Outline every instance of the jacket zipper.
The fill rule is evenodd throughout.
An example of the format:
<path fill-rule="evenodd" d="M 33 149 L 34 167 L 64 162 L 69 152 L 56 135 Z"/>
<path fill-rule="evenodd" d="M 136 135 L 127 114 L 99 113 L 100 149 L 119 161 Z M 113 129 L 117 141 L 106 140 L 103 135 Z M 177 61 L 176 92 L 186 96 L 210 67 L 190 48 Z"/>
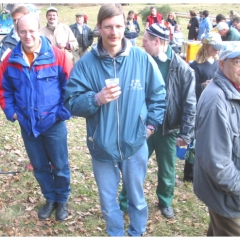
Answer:
<path fill-rule="evenodd" d="M 121 161 L 123 161 L 122 152 L 120 146 L 120 123 L 119 110 L 119 106 L 118 99 L 116 99 L 116 106 L 117 110 L 116 108 L 117 114 L 117 127 L 118 137 L 117 135 L 118 148 L 120 153 Z M 117 77 L 116 70 L 116 61 L 114 57 L 114 75 L 115 79 Z"/>

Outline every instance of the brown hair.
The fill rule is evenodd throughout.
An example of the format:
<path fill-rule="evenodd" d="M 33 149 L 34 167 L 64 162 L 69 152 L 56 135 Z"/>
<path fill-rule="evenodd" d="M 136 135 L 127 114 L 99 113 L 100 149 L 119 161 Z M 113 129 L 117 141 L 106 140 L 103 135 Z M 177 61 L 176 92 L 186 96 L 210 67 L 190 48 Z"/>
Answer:
<path fill-rule="evenodd" d="M 154 6 L 151 6 L 150 8 L 150 12 L 152 9 L 156 9 L 156 10 L 158 9 Z"/>
<path fill-rule="evenodd" d="M 100 9 L 98 13 L 97 19 L 97 23 L 100 25 L 102 24 L 103 20 L 108 19 L 106 18 L 111 18 L 115 16 L 121 15 L 122 13 L 124 20 L 125 24 L 126 22 L 126 18 L 124 10 L 121 4 L 107 3 L 108 4 L 104 4 Z"/>
<path fill-rule="evenodd" d="M 189 10 L 190 15 L 192 16 L 196 16 L 196 12 L 193 10 Z"/>
<path fill-rule="evenodd" d="M 208 50 L 211 45 L 210 44 L 206 44 L 204 42 L 199 50 L 198 50 L 195 61 L 200 64 L 201 64 L 207 61 L 209 57 L 208 52 Z M 219 58 L 217 57 L 213 58 L 216 60 Z"/>
<path fill-rule="evenodd" d="M 29 9 L 25 6 L 23 5 L 21 5 L 16 7 L 11 11 L 11 15 L 12 17 L 17 13 L 21 13 L 25 15 L 29 13 Z"/>

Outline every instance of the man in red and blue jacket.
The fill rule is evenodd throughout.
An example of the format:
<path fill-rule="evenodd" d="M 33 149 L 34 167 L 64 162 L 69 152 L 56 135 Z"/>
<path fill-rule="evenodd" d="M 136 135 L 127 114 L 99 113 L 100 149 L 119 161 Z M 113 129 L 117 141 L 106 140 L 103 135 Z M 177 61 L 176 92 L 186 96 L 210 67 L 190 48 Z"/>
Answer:
<path fill-rule="evenodd" d="M 3 61 L 0 68 L 0 105 L 4 112 L 8 120 L 13 122 L 18 120 L 27 154 L 34 169 L 34 175 L 40 186 L 42 193 L 46 200 L 45 204 L 39 211 L 38 216 L 40 220 L 44 220 L 50 217 L 53 211 L 56 209 L 56 220 L 61 221 L 67 218 L 68 214 L 68 198 L 70 191 L 70 171 L 68 159 L 67 132 L 65 120 L 68 120 L 71 116 L 68 110 L 64 107 L 63 103 L 65 92 L 65 86 L 72 68 L 72 64 L 63 51 L 51 45 L 47 38 L 40 36 L 39 27 L 39 23 L 36 17 L 30 13 L 20 18 L 17 24 L 17 30 L 20 40 L 17 45 L 6 57 Z"/>

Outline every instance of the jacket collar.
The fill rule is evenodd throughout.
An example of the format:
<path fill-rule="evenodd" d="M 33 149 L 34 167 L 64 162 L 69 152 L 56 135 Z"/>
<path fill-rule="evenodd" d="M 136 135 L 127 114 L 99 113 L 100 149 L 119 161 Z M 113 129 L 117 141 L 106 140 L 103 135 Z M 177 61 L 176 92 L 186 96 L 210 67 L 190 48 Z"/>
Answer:
<path fill-rule="evenodd" d="M 103 48 L 102 40 L 101 36 L 98 41 L 98 43 L 93 45 L 92 50 L 97 56 L 102 58 L 111 57 Z M 127 56 L 129 55 L 132 44 L 127 40 L 124 37 L 122 40 L 122 49 L 117 53 L 116 57 L 121 56 Z"/>
<path fill-rule="evenodd" d="M 218 68 L 214 74 L 214 78 L 213 79 L 217 86 L 218 85 L 220 87 L 225 94 L 227 99 L 231 99 L 240 100 L 240 93 L 234 86 L 230 80 L 226 78 L 226 77 L 220 69 Z"/>
<path fill-rule="evenodd" d="M 47 58 L 49 64 L 55 61 L 56 59 L 52 48 L 50 42 L 47 37 L 41 36 L 40 36 L 42 43 L 37 60 L 38 58 L 38 64 L 42 64 L 41 60 L 45 61 Z M 11 55 L 10 56 L 8 61 L 11 62 L 16 62 L 22 65 L 27 66 L 27 63 L 23 60 L 22 49 L 21 45 L 22 45 L 21 41 L 19 41 L 16 46 L 13 50 Z"/>

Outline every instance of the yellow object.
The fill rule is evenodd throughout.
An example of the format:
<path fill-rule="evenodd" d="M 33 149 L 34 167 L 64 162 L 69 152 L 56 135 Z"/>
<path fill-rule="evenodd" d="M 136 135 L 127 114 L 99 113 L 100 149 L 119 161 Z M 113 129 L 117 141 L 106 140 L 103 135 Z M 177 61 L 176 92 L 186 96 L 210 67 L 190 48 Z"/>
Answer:
<path fill-rule="evenodd" d="M 187 45 L 186 50 L 186 62 L 188 63 L 195 60 L 196 58 L 197 53 L 200 48 L 202 45 L 201 41 L 189 41 L 185 44 Z"/>

